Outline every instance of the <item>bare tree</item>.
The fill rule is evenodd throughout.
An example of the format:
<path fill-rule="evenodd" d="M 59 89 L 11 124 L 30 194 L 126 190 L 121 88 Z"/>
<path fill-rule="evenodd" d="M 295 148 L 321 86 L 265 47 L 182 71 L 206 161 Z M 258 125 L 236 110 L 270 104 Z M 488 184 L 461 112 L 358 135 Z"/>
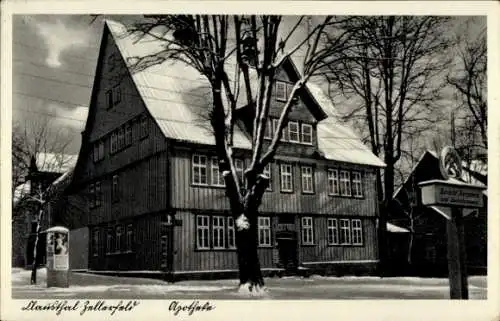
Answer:
<path fill-rule="evenodd" d="M 37 120 L 27 120 L 23 126 L 18 123 L 13 125 L 12 156 L 12 176 L 13 206 L 12 217 L 13 221 L 18 219 L 23 220 L 22 215 L 35 215 L 34 219 L 36 223 L 32 268 L 31 283 L 36 285 L 36 272 L 38 257 L 38 245 L 43 222 L 46 210 L 47 201 L 54 201 L 54 187 L 52 183 L 66 168 L 73 159 L 64 153 L 73 139 L 63 131 L 53 126 L 50 118 L 42 118 Z M 54 174 L 42 179 L 36 176 L 38 171 L 45 170 Z M 27 179 L 31 181 L 30 189 L 25 189 L 18 185 Z"/>
<path fill-rule="evenodd" d="M 455 50 L 456 58 L 458 61 L 458 68 L 447 77 L 447 81 L 458 97 L 459 108 L 463 109 L 465 115 L 463 121 L 469 130 L 471 140 L 476 140 L 479 132 L 479 142 L 470 141 L 468 145 L 476 145 L 472 147 L 488 148 L 487 133 L 487 59 L 486 25 L 476 18 L 472 18 L 467 20 L 457 32 Z"/>
<path fill-rule="evenodd" d="M 362 17 L 348 21 L 341 27 L 345 30 L 356 29 L 356 37 L 353 41 L 364 39 L 371 40 L 364 46 L 357 46 L 343 52 L 344 58 L 340 63 L 330 65 L 327 78 L 330 83 L 330 94 L 335 98 L 335 94 L 341 93 L 344 101 L 351 102 L 349 111 L 345 113 L 347 121 L 356 122 L 364 128 L 373 153 L 382 156 L 386 164 L 384 172 L 377 179 L 380 206 L 379 229 L 379 241 L 381 272 L 383 272 L 386 261 L 386 214 L 394 189 L 395 165 L 400 159 L 404 151 L 405 137 L 419 135 L 431 128 L 439 116 L 437 105 L 441 97 L 445 77 L 444 72 L 449 65 L 450 59 L 446 53 L 449 47 L 449 40 L 445 36 L 448 29 L 448 19 L 444 17 L 418 16 L 378 16 L 376 17 Z M 352 106 L 352 101 L 359 102 L 359 105 Z"/>
<path fill-rule="evenodd" d="M 326 65 L 336 58 L 335 52 L 343 50 L 352 32 L 348 31 L 332 38 L 324 30 L 350 18 L 316 17 L 289 17 L 287 27 L 282 16 L 177 15 L 173 16 L 148 16 L 128 28 L 130 33 L 155 40 L 162 43 L 164 50 L 152 56 L 137 57 L 133 67 L 140 69 L 169 60 L 181 61 L 194 68 L 210 82 L 212 99 L 209 116 L 216 145 L 216 151 L 224 178 L 232 215 L 235 219 L 237 252 L 239 269 L 240 289 L 254 293 L 260 292 L 264 284 L 257 249 L 257 217 L 263 195 L 269 183 L 269 177 L 263 174 L 264 169 L 274 158 L 287 117 L 299 94 L 311 78 L 319 75 Z M 276 75 L 281 66 L 294 55 L 300 54 L 302 62 L 299 78 L 291 87 L 291 91 L 282 109 L 274 136 L 268 145 L 263 143 Z M 233 151 L 233 135 L 236 124 L 236 108 L 246 106 L 251 112 L 249 135 L 252 147 L 250 165 L 244 170 L 244 179 L 239 178 L 234 164 Z"/>

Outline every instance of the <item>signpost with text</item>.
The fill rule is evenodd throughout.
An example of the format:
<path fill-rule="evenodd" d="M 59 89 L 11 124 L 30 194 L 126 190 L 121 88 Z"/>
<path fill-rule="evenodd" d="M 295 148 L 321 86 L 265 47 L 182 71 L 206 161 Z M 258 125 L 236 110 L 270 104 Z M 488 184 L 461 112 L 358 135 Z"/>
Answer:
<path fill-rule="evenodd" d="M 483 197 L 482 193 L 485 187 L 465 183 L 460 181 L 462 168 L 460 158 L 454 149 L 450 147 L 445 147 L 440 156 L 440 169 L 444 180 L 432 180 L 419 183 L 419 187 L 421 188 L 422 204 L 429 206 L 442 206 L 451 208 L 451 215 L 447 223 L 447 229 L 448 269 L 450 288 L 450 299 L 468 299 L 468 288 L 466 264 L 466 255 L 464 235 L 463 214 L 463 208 L 479 208 L 483 206 Z"/>

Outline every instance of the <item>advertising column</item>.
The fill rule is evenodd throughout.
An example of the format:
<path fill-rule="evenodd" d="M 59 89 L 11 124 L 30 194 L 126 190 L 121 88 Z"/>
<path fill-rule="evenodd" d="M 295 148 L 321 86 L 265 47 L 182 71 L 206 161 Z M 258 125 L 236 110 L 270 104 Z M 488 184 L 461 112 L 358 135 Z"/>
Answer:
<path fill-rule="evenodd" d="M 57 226 L 50 228 L 46 231 L 47 237 L 47 287 L 69 287 L 69 230 L 66 228 Z"/>

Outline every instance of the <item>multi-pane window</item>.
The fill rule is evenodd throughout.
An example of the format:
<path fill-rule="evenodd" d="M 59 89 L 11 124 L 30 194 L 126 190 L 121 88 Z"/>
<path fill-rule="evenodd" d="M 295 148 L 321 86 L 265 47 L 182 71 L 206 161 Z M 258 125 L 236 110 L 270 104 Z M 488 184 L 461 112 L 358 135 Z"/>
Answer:
<path fill-rule="evenodd" d="M 328 193 L 331 195 L 339 195 L 339 186 L 338 171 L 334 169 L 328 169 Z"/>
<path fill-rule="evenodd" d="M 119 192 L 120 194 L 119 187 L 119 176 L 117 175 L 113 175 L 112 180 L 112 200 L 115 201 L 119 200 Z"/>
<path fill-rule="evenodd" d="M 119 150 L 123 148 L 125 144 L 124 135 L 124 129 L 119 127 L 117 136 L 118 142 L 118 148 Z"/>
<path fill-rule="evenodd" d="M 270 163 L 266 165 L 263 170 L 263 174 L 269 178 L 269 184 L 266 190 L 268 191 L 272 191 L 272 187 L 273 183 L 272 178 L 271 163 Z"/>
<path fill-rule="evenodd" d="M 114 106 L 113 101 L 113 91 L 111 88 L 110 90 L 106 91 L 105 96 L 106 94 L 106 99 L 107 109 L 111 109 Z"/>
<path fill-rule="evenodd" d="M 207 173 L 207 157 L 202 155 L 200 155 L 194 154 L 192 160 L 192 183 L 198 185 L 206 185 L 208 184 Z"/>
<path fill-rule="evenodd" d="M 281 164 L 280 169 L 281 187 L 281 191 L 286 192 L 293 192 L 293 180 L 292 165 L 288 164 Z"/>
<path fill-rule="evenodd" d="M 332 245 L 336 245 L 339 244 L 339 235 L 337 219 L 329 218 L 327 221 L 327 229 L 328 235 L 327 233 L 328 240 L 328 244 Z"/>
<path fill-rule="evenodd" d="M 314 191 L 314 185 L 313 180 L 314 182 L 313 168 L 310 166 L 302 166 L 301 168 L 301 172 L 302 192 L 305 193 L 313 193 Z"/>
<path fill-rule="evenodd" d="M 118 149 L 117 144 L 117 134 L 116 132 L 112 132 L 111 134 L 110 145 L 110 151 L 111 153 L 115 153 Z"/>
<path fill-rule="evenodd" d="M 284 126 L 281 132 L 282 133 L 280 139 L 280 141 L 287 141 L 289 138 L 288 126 Z M 279 120 L 277 119 L 273 119 L 272 121 L 273 127 L 273 131 L 275 135 L 278 133 L 278 126 Z"/>
<path fill-rule="evenodd" d="M 236 246 L 236 241 L 234 221 L 233 217 L 228 217 L 227 220 L 228 241 L 228 248 L 235 248 Z"/>
<path fill-rule="evenodd" d="M 125 128 L 125 145 L 128 146 L 132 144 L 132 128 L 131 124 L 127 124 Z"/>
<path fill-rule="evenodd" d="M 209 216 L 203 215 L 198 215 L 197 218 L 196 230 L 197 238 L 196 236 L 197 244 L 197 249 L 208 249 L 210 248 L 209 239 Z"/>
<path fill-rule="evenodd" d="M 93 161 L 96 162 L 97 162 L 103 159 L 104 157 L 104 144 L 103 140 L 98 140 L 100 141 L 95 142 L 93 146 Z"/>
<path fill-rule="evenodd" d="M 363 197 L 362 180 L 361 176 L 362 177 L 360 172 L 355 171 L 353 172 L 352 173 L 352 183 L 353 195 L 356 197 Z"/>
<path fill-rule="evenodd" d="M 113 231 L 110 227 L 107 231 L 106 244 L 106 253 L 109 254 L 113 252 Z"/>
<path fill-rule="evenodd" d="M 98 256 L 99 254 L 99 229 L 97 228 L 96 227 L 93 231 L 92 246 L 92 250 L 93 256 Z"/>
<path fill-rule="evenodd" d="M 352 244 L 355 245 L 362 245 L 363 243 L 363 239 L 362 224 L 360 219 L 353 219 L 352 222 Z"/>
<path fill-rule="evenodd" d="M 242 159 L 240 159 L 236 158 L 235 160 L 234 158 L 234 164 L 237 176 L 238 176 L 242 183 L 243 181 L 244 183 L 244 163 Z"/>
<path fill-rule="evenodd" d="M 340 219 L 340 244 L 350 244 L 351 242 L 351 240 L 350 235 L 351 237 L 350 230 L 350 220 L 348 219 Z"/>
<path fill-rule="evenodd" d="M 89 207 L 92 208 L 95 206 L 95 186 L 92 182 L 89 187 Z"/>
<path fill-rule="evenodd" d="M 302 217 L 302 244 L 305 245 L 310 245 L 314 244 L 313 229 L 313 221 L 312 217 Z"/>
<path fill-rule="evenodd" d="M 340 171 L 340 194 L 343 196 L 351 196 L 350 176 L 350 172 L 348 171 Z"/>
<path fill-rule="evenodd" d="M 258 217 L 258 241 L 259 246 L 271 246 L 271 230 L 270 217 Z"/>
<path fill-rule="evenodd" d="M 102 196 L 103 196 L 101 188 L 101 182 L 99 181 L 95 183 L 95 205 L 96 207 L 101 205 L 102 201 Z"/>
<path fill-rule="evenodd" d="M 225 186 L 225 181 L 219 166 L 219 162 L 217 157 L 212 157 L 211 160 L 211 184 L 214 186 L 221 186 L 221 187 Z"/>
<path fill-rule="evenodd" d="M 287 99 L 287 89 L 286 82 L 278 81 L 276 81 L 276 89 L 275 87 L 276 93 L 276 99 L 279 101 L 286 101 Z"/>
<path fill-rule="evenodd" d="M 301 141 L 302 143 L 312 145 L 313 141 L 313 129 L 312 125 L 304 123 L 301 126 Z"/>
<path fill-rule="evenodd" d="M 300 142 L 299 133 L 299 123 L 295 121 L 291 121 L 288 123 L 288 127 L 289 141 L 292 142 L 298 143 Z"/>
<path fill-rule="evenodd" d="M 119 226 L 116 226 L 116 230 L 115 245 L 115 250 L 118 254 L 121 250 L 122 238 L 123 231 L 123 227 L 121 225 L 117 225 Z"/>
<path fill-rule="evenodd" d="M 119 84 L 115 86 L 112 91 L 113 93 L 113 105 L 116 106 L 119 102 L 120 104 L 121 98 L 121 88 Z"/>
<path fill-rule="evenodd" d="M 148 126 L 149 126 L 148 119 L 146 116 L 144 116 L 140 118 L 139 122 L 139 126 L 140 138 L 142 139 L 148 136 L 149 129 Z"/>
<path fill-rule="evenodd" d="M 225 217 L 221 216 L 212 216 L 212 245 L 214 249 L 221 249 L 225 248 Z"/>
<path fill-rule="evenodd" d="M 271 139 L 272 137 L 272 123 L 270 118 L 269 117 L 266 121 L 266 126 L 264 134 L 264 138 L 267 139 Z"/>
<path fill-rule="evenodd" d="M 132 224 L 128 224 L 126 228 L 126 251 L 128 252 L 132 252 L 133 246 L 133 226 Z"/>

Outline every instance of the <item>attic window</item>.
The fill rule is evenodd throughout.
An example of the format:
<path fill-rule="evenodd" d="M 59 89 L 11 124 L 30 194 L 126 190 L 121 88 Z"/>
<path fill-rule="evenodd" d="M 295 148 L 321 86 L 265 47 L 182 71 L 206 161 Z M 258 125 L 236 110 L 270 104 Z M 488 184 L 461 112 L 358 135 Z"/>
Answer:
<path fill-rule="evenodd" d="M 111 54 L 108 58 L 107 64 L 108 66 L 108 71 L 112 71 L 115 68 L 116 56 L 115 54 Z"/>
<path fill-rule="evenodd" d="M 276 81 L 276 89 L 275 87 L 276 93 L 276 100 L 281 101 L 286 101 L 287 99 L 287 87 L 285 82 L 281 81 Z"/>

